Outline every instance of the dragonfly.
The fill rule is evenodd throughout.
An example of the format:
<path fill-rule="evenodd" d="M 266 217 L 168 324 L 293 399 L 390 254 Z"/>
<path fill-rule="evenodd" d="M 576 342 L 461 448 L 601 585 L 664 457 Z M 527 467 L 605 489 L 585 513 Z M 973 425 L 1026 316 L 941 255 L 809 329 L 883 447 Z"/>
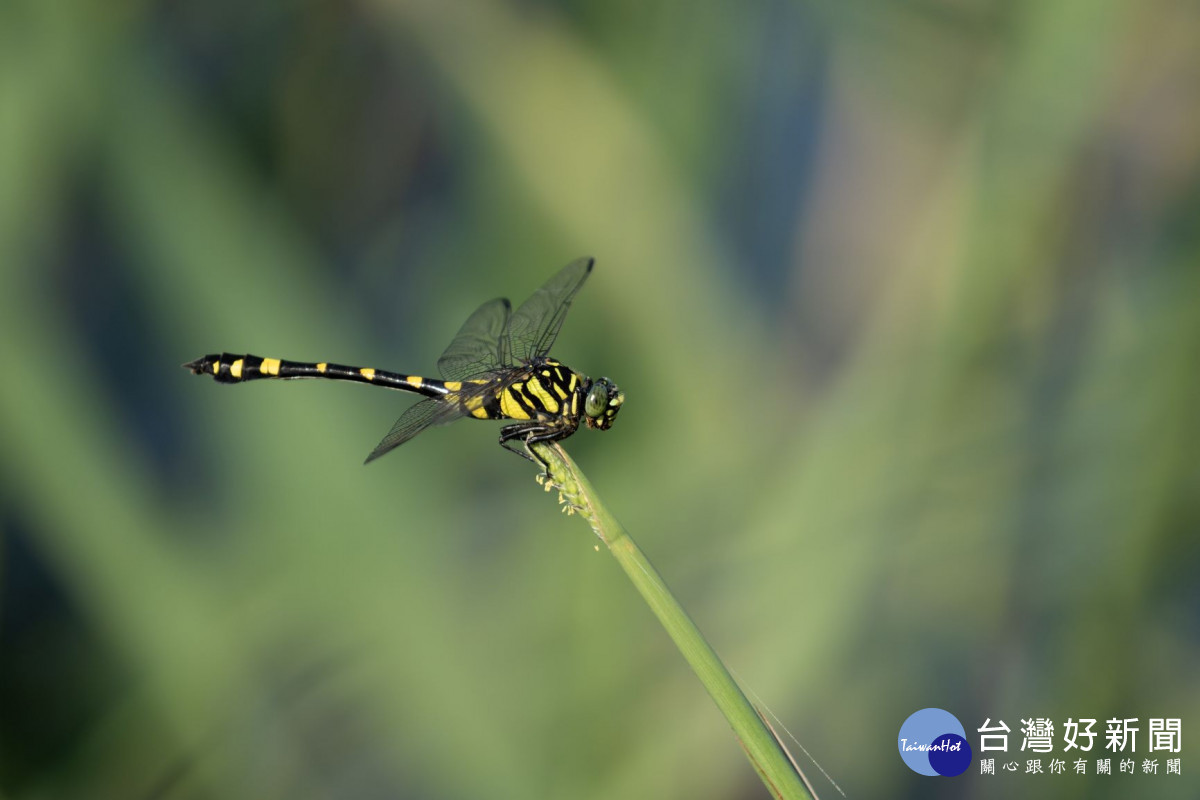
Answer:
<path fill-rule="evenodd" d="M 548 477 L 549 465 L 530 447 L 534 444 L 560 441 L 572 435 L 580 425 L 599 430 L 609 430 L 624 402 L 624 395 L 608 377 L 592 379 L 549 356 L 572 301 L 593 270 L 594 259 L 584 257 L 567 264 L 514 311 L 508 298 L 498 298 L 482 304 L 465 322 L 436 363 L 442 379 L 325 362 L 303 362 L 231 353 L 208 354 L 182 366 L 197 375 L 208 375 L 219 383 L 234 384 L 267 379 L 322 379 L 363 383 L 424 396 L 403 413 L 363 463 L 371 462 L 401 446 L 425 430 L 463 418 L 512 421 L 500 429 L 499 444 L 542 467 L 544 477 Z"/>

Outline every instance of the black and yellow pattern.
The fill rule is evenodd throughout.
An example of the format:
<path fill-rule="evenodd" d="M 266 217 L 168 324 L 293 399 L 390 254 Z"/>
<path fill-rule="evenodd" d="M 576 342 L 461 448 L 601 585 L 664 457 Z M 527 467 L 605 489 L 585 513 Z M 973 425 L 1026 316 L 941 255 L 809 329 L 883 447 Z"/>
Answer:
<path fill-rule="evenodd" d="M 580 423 L 604 431 L 612 425 L 625 397 L 608 378 L 590 379 L 547 356 L 573 298 L 590 273 L 595 261 L 581 258 L 569 264 L 512 313 L 508 299 L 487 302 L 470 317 L 438 361 L 441 380 L 365 367 L 356 367 L 324 362 L 300 362 L 242 354 L 210 354 L 183 365 L 197 375 L 208 375 L 223 384 L 265 379 L 326 379 L 364 383 L 422 395 L 426 399 L 411 407 L 367 458 L 367 463 L 394 449 L 427 428 L 462 418 L 515 421 L 501 429 L 499 444 L 546 468 L 529 447 L 532 443 L 560 440 L 574 433 Z"/>

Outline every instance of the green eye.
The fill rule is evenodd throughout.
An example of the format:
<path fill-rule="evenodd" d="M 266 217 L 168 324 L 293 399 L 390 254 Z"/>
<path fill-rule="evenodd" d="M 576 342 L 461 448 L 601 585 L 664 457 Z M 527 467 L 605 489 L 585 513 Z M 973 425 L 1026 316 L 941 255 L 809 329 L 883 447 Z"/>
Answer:
<path fill-rule="evenodd" d="M 607 383 L 601 380 L 594 383 L 590 389 L 586 397 L 584 407 L 585 415 L 591 418 L 598 418 L 604 413 L 609 401 L 609 393 Z"/>
<path fill-rule="evenodd" d="M 595 380 L 590 386 L 584 401 L 584 421 L 588 427 L 605 431 L 611 427 L 619 410 L 623 403 L 624 395 L 613 383 L 606 378 L 601 377 Z"/>

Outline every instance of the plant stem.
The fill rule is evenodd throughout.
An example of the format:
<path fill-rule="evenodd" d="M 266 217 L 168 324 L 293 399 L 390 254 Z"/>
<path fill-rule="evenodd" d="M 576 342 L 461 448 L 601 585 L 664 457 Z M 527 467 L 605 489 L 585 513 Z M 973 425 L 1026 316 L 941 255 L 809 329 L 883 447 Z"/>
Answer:
<path fill-rule="evenodd" d="M 557 443 L 549 445 L 539 443 L 532 446 L 548 464 L 551 481 L 546 482 L 546 490 L 559 489 L 561 501 L 568 504 L 569 513 L 580 513 L 608 548 L 650 607 L 730 724 L 750 761 L 775 798 L 814 798 L 815 794 L 782 745 L 741 690 L 723 663 L 670 591 L 660 575 L 626 531 L 600 501 L 592 485 Z"/>

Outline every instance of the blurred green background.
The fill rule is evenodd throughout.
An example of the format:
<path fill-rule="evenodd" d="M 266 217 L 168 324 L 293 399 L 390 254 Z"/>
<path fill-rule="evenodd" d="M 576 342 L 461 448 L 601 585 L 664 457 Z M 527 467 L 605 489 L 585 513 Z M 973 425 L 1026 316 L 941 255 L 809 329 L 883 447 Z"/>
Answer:
<path fill-rule="evenodd" d="M 223 387 L 189 376 L 178 364 L 220 350 L 430 373 L 441 350 L 476 304 L 502 294 L 519 301 L 575 256 L 599 258 L 554 350 L 570 366 L 617 381 L 628 402 L 611 432 L 581 431 L 567 446 L 738 676 L 852 797 L 1197 797 L 1194 739 L 1200 720 L 1200 14 L 1191 2 L 598 2 L 8 2 L 0 7 L 0 789 L 7 798 L 764 798 L 766 794 L 719 714 L 609 556 L 533 482 L 534 468 L 495 446 L 496 424 L 466 422 L 429 432 L 368 469 L 360 463 L 410 400 L 363 387 L 305 382 Z M 901 721 L 926 705 L 950 709 L 972 733 L 987 717 L 1019 730 L 1021 718 L 1140 717 L 1139 765 L 1149 716 L 1183 718 L 1183 776 L 978 776 L 936 781 L 910 773 L 893 749 Z M 800 754 L 822 797 L 840 796 Z"/>

